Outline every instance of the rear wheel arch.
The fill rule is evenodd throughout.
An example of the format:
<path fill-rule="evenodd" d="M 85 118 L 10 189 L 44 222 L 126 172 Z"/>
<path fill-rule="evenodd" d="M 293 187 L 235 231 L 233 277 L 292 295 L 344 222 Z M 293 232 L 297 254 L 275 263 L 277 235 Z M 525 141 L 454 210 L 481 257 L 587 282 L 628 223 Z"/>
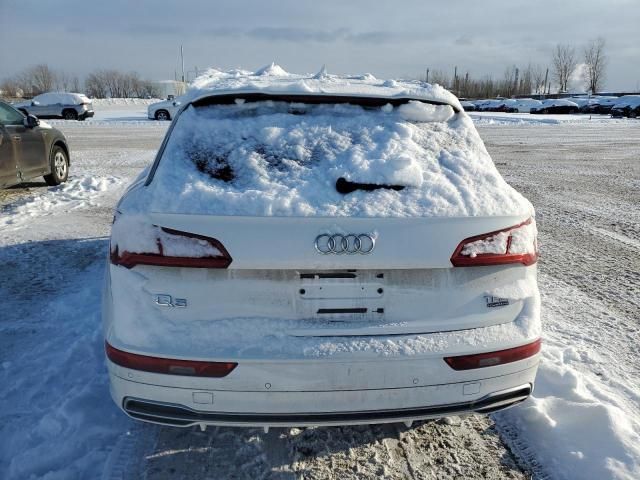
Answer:
<path fill-rule="evenodd" d="M 62 117 L 67 120 L 76 120 L 78 119 L 78 115 L 77 111 L 71 108 L 64 108 L 62 112 Z"/>
<path fill-rule="evenodd" d="M 167 109 L 160 109 L 155 112 L 154 116 L 156 120 L 171 120 L 171 116 Z M 161 118 L 165 116 L 167 117 L 163 118 Z"/>

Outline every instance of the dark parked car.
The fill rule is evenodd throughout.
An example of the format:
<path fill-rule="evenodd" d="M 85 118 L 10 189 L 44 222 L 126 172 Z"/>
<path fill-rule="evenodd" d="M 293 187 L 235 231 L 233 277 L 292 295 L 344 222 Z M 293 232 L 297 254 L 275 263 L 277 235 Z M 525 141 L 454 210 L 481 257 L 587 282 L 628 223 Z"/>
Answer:
<path fill-rule="evenodd" d="M 580 113 L 591 114 L 609 114 L 611 111 L 617 99 L 615 100 L 597 101 L 583 105 L 580 109 Z"/>
<path fill-rule="evenodd" d="M 38 95 L 31 100 L 26 101 L 14 104 L 14 106 L 25 114 L 31 114 L 41 118 L 59 118 L 67 120 L 83 120 L 94 116 L 92 101 L 83 94 L 75 93 L 51 92 Z"/>
<path fill-rule="evenodd" d="M 469 101 L 460 101 L 461 105 L 465 111 L 476 111 L 477 109 L 475 104 Z"/>
<path fill-rule="evenodd" d="M 577 104 L 573 102 L 567 100 L 561 99 L 551 99 L 543 101 L 541 105 L 537 107 L 531 108 L 530 113 L 535 114 L 572 114 L 579 113 L 579 108 Z"/>
<path fill-rule="evenodd" d="M 26 116 L 9 104 L 0 101 L 0 188 L 8 187 L 42 175 L 48 185 L 57 185 L 67 180 L 69 169 L 69 149 L 64 135 L 59 131 L 45 124 L 41 124 L 37 117 L 30 115 Z"/>
<path fill-rule="evenodd" d="M 612 117 L 616 118 L 627 117 L 632 118 L 636 118 L 640 116 L 640 95 L 629 95 L 627 96 L 623 96 L 619 98 L 617 103 L 613 107 L 610 112 Z"/>
<path fill-rule="evenodd" d="M 611 109 L 611 116 L 614 118 L 620 118 L 625 117 L 632 118 L 636 118 L 640 117 L 640 104 L 635 105 L 617 105 Z"/>

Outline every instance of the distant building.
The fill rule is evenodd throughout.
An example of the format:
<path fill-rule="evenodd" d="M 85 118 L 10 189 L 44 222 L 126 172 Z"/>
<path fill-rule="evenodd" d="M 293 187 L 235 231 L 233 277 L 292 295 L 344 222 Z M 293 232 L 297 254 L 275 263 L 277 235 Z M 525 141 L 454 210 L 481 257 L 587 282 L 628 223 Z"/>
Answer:
<path fill-rule="evenodd" d="M 187 84 L 183 82 L 174 80 L 161 80 L 159 81 L 153 81 L 151 82 L 155 90 L 157 90 L 158 94 L 160 98 L 168 98 L 171 94 L 175 97 L 182 95 L 186 92 Z"/>

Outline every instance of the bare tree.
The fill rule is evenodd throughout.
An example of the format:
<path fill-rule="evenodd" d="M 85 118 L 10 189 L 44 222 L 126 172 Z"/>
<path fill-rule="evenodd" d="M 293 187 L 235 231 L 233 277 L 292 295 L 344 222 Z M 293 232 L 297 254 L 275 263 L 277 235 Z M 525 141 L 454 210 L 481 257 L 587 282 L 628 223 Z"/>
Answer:
<path fill-rule="evenodd" d="M 80 82 L 77 76 L 64 71 L 60 71 L 56 73 L 55 80 L 55 87 L 58 91 L 69 92 L 79 92 L 80 88 Z"/>
<path fill-rule="evenodd" d="M 445 87 L 450 87 L 450 80 L 447 74 L 440 70 L 436 70 L 431 72 L 430 79 L 429 79 L 431 84 L 438 84 Z"/>
<path fill-rule="evenodd" d="M 506 68 L 504 72 L 502 81 L 498 87 L 500 95 L 508 97 L 515 93 L 515 87 L 518 68 L 514 65 Z"/>
<path fill-rule="evenodd" d="M 536 94 L 540 94 L 544 93 L 545 83 L 545 74 L 546 70 L 544 66 L 538 65 L 534 65 L 532 68 L 532 89 Z"/>
<path fill-rule="evenodd" d="M 533 66 L 529 63 L 526 68 L 521 73 L 518 85 L 516 86 L 516 90 L 518 94 L 529 94 L 533 93 Z"/>
<path fill-rule="evenodd" d="M 99 70 L 91 73 L 86 77 L 85 82 L 86 94 L 93 98 L 105 98 L 108 91 L 103 71 Z"/>
<path fill-rule="evenodd" d="M 559 85 L 559 92 L 566 92 L 569 79 L 576 67 L 577 63 L 576 59 L 575 48 L 569 45 L 558 44 L 553 54 L 552 59 L 554 74 Z"/>
<path fill-rule="evenodd" d="M 56 76 L 53 70 L 47 64 L 39 64 L 27 70 L 25 73 L 30 83 L 32 94 L 40 94 L 49 91 L 53 89 L 56 81 Z"/>
<path fill-rule="evenodd" d="M 2 92 L 2 96 L 9 98 L 18 98 L 23 96 L 24 92 L 22 84 L 17 76 L 15 76 L 8 78 L 4 79 L 0 84 L 0 89 Z"/>
<path fill-rule="evenodd" d="M 604 51 L 605 49 L 605 40 L 601 37 L 600 37 L 591 41 L 584 50 L 584 60 L 586 72 L 586 86 L 587 90 L 594 94 L 602 89 L 605 76 L 605 71 L 607 63 L 607 59 Z"/>
<path fill-rule="evenodd" d="M 120 98 L 143 97 L 148 96 L 156 90 L 149 82 L 141 79 L 137 72 L 133 72 L 125 73 L 114 69 L 108 70 L 97 70 L 88 75 L 85 81 L 86 93 L 90 96 L 96 98 L 103 98 L 107 97 L 114 98 Z"/>

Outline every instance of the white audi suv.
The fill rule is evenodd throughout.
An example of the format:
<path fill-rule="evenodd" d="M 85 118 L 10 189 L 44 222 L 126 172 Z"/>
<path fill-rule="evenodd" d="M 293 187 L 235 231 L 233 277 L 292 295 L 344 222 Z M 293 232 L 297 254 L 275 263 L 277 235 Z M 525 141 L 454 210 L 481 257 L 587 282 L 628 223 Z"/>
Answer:
<path fill-rule="evenodd" d="M 533 206 L 501 178 L 471 121 L 454 96 L 442 88 L 418 82 L 382 81 L 371 76 L 293 75 L 279 69 L 272 74 L 212 70 L 195 82 L 165 137 L 154 162 L 127 190 L 115 212 L 103 298 L 105 347 L 113 400 L 132 418 L 166 425 L 299 426 L 401 422 L 472 412 L 490 412 L 521 402 L 532 393 L 540 349 L 539 295 L 536 278 L 537 244 Z"/>

